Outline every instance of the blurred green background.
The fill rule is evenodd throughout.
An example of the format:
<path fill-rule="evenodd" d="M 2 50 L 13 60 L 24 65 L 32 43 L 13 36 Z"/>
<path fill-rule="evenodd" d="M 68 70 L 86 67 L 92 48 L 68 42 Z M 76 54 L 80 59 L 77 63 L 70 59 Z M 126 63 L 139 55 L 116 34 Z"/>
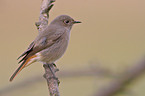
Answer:
<path fill-rule="evenodd" d="M 76 25 L 72 28 L 70 41 L 69 46 L 65 54 L 56 64 L 60 71 L 68 70 L 73 70 L 88 69 L 92 66 L 101 66 L 110 70 L 115 73 L 121 71 L 125 68 L 130 66 L 136 62 L 145 55 L 145 0 L 56 0 L 55 4 L 53 8 L 50 13 L 50 17 L 49 21 L 51 21 L 57 16 L 62 14 L 66 14 L 71 16 L 76 20 L 82 21 L 84 23 Z M 15 85 L 22 82 L 35 76 L 43 76 L 44 72 L 43 68 L 41 63 L 33 63 L 30 67 L 26 68 L 17 76 L 13 82 L 9 82 L 9 78 L 14 71 L 18 66 L 17 62 L 17 58 L 22 52 L 26 50 L 28 46 L 38 34 L 35 24 L 38 20 L 40 10 L 41 0 L 0 0 L 0 91 L 5 89 L 5 92 L 0 96 L 48 96 L 48 92 L 46 82 L 43 78 L 38 82 L 34 84 L 15 89 Z M 111 78 L 90 77 L 82 76 L 84 77 L 60 78 L 61 83 L 59 87 L 61 96 L 91 96 L 99 88 L 105 85 Z M 142 78 L 136 82 L 128 89 L 128 93 L 124 93 L 118 96 L 145 96 L 144 88 L 145 90 L 145 77 Z M 6 90 L 10 88 L 13 89 L 12 91 Z"/>

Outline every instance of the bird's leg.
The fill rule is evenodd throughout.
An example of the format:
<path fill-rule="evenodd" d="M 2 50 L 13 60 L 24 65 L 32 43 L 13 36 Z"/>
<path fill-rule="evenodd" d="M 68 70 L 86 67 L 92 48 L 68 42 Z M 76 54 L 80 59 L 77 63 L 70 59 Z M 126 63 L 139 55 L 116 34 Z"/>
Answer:
<path fill-rule="evenodd" d="M 54 66 L 53 63 L 51 64 L 47 64 L 53 76 L 53 78 L 58 79 L 55 74 L 51 67 Z"/>

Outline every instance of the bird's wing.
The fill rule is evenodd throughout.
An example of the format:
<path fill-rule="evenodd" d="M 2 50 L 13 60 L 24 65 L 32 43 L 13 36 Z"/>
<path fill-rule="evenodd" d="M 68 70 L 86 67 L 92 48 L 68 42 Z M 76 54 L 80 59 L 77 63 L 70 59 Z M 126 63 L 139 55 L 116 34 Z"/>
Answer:
<path fill-rule="evenodd" d="M 22 54 L 19 56 L 17 60 L 27 54 L 33 49 L 34 45 L 34 40 L 29 46 L 27 50 Z"/>
<path fill-rule="evenodd" d="M 50 35 L 50 33 L 48 37 L 48 35 L 46 36 L 41 36 L 43 37 L 39 36 L 40 38 L 37 39 L 36 37 L 36 40 L 33 41 L 25 52 L 21 55 L 20 55 L 19 59 L 20 57 L 24 57 L 18 62 L 21 63 L 19 62 L 24 62 L 29 58 L 39 52 L 51 46 L 60 39 L 64 32 L 60 32 L 59 34 L 54 34 L 54 33 Z"/>

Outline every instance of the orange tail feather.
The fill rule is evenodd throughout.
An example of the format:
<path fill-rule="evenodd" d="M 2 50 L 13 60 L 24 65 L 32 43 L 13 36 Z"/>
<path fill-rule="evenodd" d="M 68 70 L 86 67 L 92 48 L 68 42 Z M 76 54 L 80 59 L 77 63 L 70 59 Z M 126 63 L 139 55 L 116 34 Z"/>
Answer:
<path fill-rule="evenodd" d="M 25 67 L 29 65 L 34 62 L 36 61 L 34 60 L 30 62 L 29 62 L 31 59 L 36 57 L 36 55 L 34 55 L 30 57 L 26 60 L 24 61 L 23 62 L 13 74 L 11 77 L 9 81 L 12 81 L 21 70 Z"/>
<path fill-rule="evenodd" d="M 24 61 L 13 74 L 10 79 L 9 81 L 12 81 L 20 71 L 24 68 L 27 63 L 27 62 Z"/>

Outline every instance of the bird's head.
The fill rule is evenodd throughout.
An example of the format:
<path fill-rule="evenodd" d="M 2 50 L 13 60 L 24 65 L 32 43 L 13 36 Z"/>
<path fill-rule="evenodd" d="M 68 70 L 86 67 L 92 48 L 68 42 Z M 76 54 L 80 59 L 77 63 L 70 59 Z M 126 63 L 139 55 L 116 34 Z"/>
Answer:
<path fill-rule="evenodd" d="M 81 23 L 80 21 L 75 21 L 74 19 L 67 15 L 61 15 L 57 17 L 51 22 L 51 24 L 55 24 L 56 25 L 66 27 L 70 29 L 71 29 L 74 24 Z"/>

